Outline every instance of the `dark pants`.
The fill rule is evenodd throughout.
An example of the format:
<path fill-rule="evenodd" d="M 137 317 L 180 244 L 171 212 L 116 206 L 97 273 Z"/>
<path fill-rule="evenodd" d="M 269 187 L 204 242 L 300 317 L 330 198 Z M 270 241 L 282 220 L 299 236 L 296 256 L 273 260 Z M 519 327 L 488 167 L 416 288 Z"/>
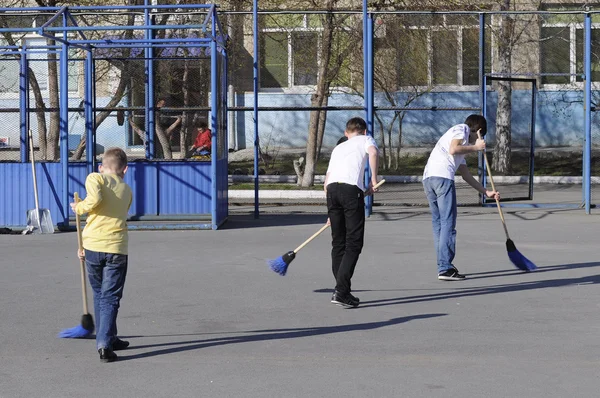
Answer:
<path fill-rule="evenodd" d="M 349 294 L 351 290 L 351 279 L 364 243 L 365 208 L 364 201 L 364 192 L 354 185 L 339 183 L 332 183 L 327 186 L 327 197 L 328 215 L 331 223 L 332 243 L 332 271 L 336 281 L 336 291 L 343 295 Z"/>
<path fill-rule="evenodd" d="M 96 321 L 96 336 L 97 348 L 107 348 L 112 349 L 112 345 L 115 341 L 117 337 L 117 327 L 116 320 L 120 303 L 120 299 L 122 298 L 128 263 L 128 256 L 121 254 L 104 253 L 85 250 L 85 258 L 89 281 L 93 291 L 94 303 L 94 309 Z"/>

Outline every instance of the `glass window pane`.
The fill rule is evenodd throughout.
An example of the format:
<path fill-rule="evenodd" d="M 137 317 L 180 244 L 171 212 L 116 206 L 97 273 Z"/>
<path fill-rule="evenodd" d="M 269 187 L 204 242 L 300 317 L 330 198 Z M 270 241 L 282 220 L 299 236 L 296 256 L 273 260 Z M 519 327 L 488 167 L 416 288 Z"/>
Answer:
<path fill-rule="evenodd" d="M 540 60 L 542 73 L 570 73 L 570 31 L 568 27 L 543 27 L 542 31 L 540 49 L 541 53 Z M 570 80 L 568 76 L 542 76 L 542 84 L 568 84 Z"/>
<path fill-rule="evenodd" d="M 600 81 L 600 29 L 592 29 L 592 35 L 591 39 L 592 50 L 591 63 L 592 75 L 591 77 L 592 81 Z M 583 74 L 584 70 L 584 33 L 583 29 L 577 29 L 576 34 L 576 73 Z M 578 75 L 575 79 L 579 82 L 583 81 L 582 77 Z"/>
<path fill-rule="evenodd" d="M 314 32 L 294 32 L 292 35 L 292 46 L 293 66 L 294 70 L 293 75 L 293 85 L 315 85 L 317 81 L 318 60 L 317 56 L 318 46 L 318 35 Z"/>
<path fill-rule="evenodd" d="M 266 88 L 275 88 L 288 87 L 288 37 L 287 33 L 262 33 L 261 59 L 260 78 L 261 87 Z"/>
<path fill-rule="evenodd" d="M 432 49 L 433 53 L 432 66 L 432 76 L 434 85 L 441 84 L 457 84 L 458 57 L 457 54 L 457 32 L 450 30 L 432 31 Z"/>
<path fill-rule="evenodd" d="M 479 85 L 479 29 L 463 29 L 462 44 L 462 49 L 463 85 Z M 485 47 L 485 71 L 491 71 L 491 45 L 490 32 L 486 30 Z M 487 83 L 491 85 L 491 81 Z"/>
<path fill-rule="evenodd" d="M 398 84 L 401 86 L 426 86 L 428 83 L 427 74 L 428 68 L 427 31 L 423 29 L 400 29 L 398 38 L 396 45 L 398 64 Z"/>

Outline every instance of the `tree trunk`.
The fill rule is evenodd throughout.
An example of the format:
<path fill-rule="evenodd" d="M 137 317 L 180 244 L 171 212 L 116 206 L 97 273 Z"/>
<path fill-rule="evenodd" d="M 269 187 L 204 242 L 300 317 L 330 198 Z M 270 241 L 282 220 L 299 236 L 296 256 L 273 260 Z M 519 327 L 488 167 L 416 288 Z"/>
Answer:
<path fill-rule="evenodd" d="M 184 160 L 187 156 L 187 150 L 190 145 L 189 134 L 189 121 L 193 119 L 188 112 L 183 112 L 181 125 L 180 132 L 180 154 L 179 158 Z M 190 74 L 189 61 L 185 60 L 184 61 L 183 83 L 182 86 L 184 107 L 186 108 L 190 107 Z"/>
<path fill-rule="evenodd" d="M 311 96 L 311 106 L 319 107 L 327 105 L 329 92 L 329 77 L 327 74 L 331 57 L 331 48 L 333 36 L 333 14 L 326 14 L 323 19 L 323 25 L 322 40 L 320 48 L 319 57 L 320 62 L 318 68 L 316 93 Z M 310 116 L 307 145 L 306 150 L 306 163 L 301 184 L 302 187 L 308 187 L 314 185 L 314 176 L 317 157 L 318 137 L 321 111 L 311 111 Z M 327 4 L 329 10 L 335 1 L 329 0 Z"/>
<path fill-rule="evenodd" d="M 31 91 L 34 96 L 34 103 L 36 108 L 39 109 L 36 113 L 36 117 L 38 130 L 38 141 L 39 151 L 42 160 L 47 160 L 47 142 L 46 137 L 47 131 L 47 127 L 45 115 L 45 109 L 46 109 L 40 87 L 34 72 L 29 68 L 29 75 Z"/>
<path fill-rule="evenodd" d="M 327 116 L 327 112 L 322 110 L 319 116 L 318 132 L 317 137 L 318 149 L 316 158 L 317 162 L 318 160 L 321 156 L 322 142 L 323 142 L 324 132 L 326 124 Z M 327 97 L 325 100 L 327 104 L 328 102 Z"/>
<path fill-rule="evenodd" d="M 511 83 L 506 81 L 500 81 L 497 83 L 498 103 L 496 118 L 496 141 L 494 149 L 493 162 L 493 168 L 495 172 L 503 174 L 509 174 L 511 170 L 511 121 L 512 109 L 511 105 L 512 89 Z M 510 16 L 502 15 L 500 18 L 500 27 L 498 45 L 498 62 L 499 68 L 498 72 L 507 74 L 511 72 L 511 52 L 512 47 L 511 42 L 512 25 Z M 504 0 L 502 7 L 503 10 L 508 10 L 510 5 L 510 0 Z"/>
<path fill-rule="evenodd" d="M 59 109 L 59 96 L 58 63 L 57 54 L 49 52 L 48 55 L 48 81 L 49 103 L 49 108 Z M 58 160 L 60 156 L 59 146 L 60 130 L 60 114 L 56 111 L 52 111 L 49 116 L 50 124 L 47 139 L 47 147 L 46 156 L 47 160 Z M 48 38 L 47 43 L 50 47 L 57 43 L 53 40 Z"/>

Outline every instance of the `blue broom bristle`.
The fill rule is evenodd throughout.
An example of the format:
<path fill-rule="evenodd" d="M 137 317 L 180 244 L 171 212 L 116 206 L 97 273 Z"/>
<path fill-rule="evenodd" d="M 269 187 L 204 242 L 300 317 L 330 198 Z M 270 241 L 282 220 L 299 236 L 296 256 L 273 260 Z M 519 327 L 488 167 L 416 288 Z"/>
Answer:
<path fill-rule="evenodd" d="M 530 261 L 517 250 L 513 242 L 509 239 L 507 242 L 507 250 L 509 258 L 514 265 L 518 268 L 524 271 L 529 272 L 534 270 L 537 268 L 535 264 Z"/>
<path fill-rule="evenodd" d="M 84 338 L 88 337 L 91 333 L 91 331 L 86 330 L 83 326 L 79 325 L 78 326 L 66 329 L 65 329 L 58 334 L 59 339 L 60 338 Z"/>
<path fill-rule="evenodd" d="M 276 259 L 268 261 L 268 263 L 271 269 L 272 270 L 277 273 L 283 276 L 286 274 L 287 270 L 289 264 L 284 261 L 282 257 L 279 257 Z"/>

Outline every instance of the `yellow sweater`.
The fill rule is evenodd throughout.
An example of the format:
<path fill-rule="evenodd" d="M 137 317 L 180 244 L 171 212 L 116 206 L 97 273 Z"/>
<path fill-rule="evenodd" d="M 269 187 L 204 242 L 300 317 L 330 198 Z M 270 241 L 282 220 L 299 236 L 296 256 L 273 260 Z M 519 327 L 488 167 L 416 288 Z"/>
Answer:
<path fill-rule="evenodd" d="M 82 235 L 84 248 L 92 251 L 119 254 L 128 254 L 128 236 L 126 219 L 132 200 L 132 190 L 118 175 L 110 174 L 90 173 L 86 179 L 85 186 L 87 193 L 86 198 L 77 204 L 76 209 L 77 214 L 89 213 Z"/>

